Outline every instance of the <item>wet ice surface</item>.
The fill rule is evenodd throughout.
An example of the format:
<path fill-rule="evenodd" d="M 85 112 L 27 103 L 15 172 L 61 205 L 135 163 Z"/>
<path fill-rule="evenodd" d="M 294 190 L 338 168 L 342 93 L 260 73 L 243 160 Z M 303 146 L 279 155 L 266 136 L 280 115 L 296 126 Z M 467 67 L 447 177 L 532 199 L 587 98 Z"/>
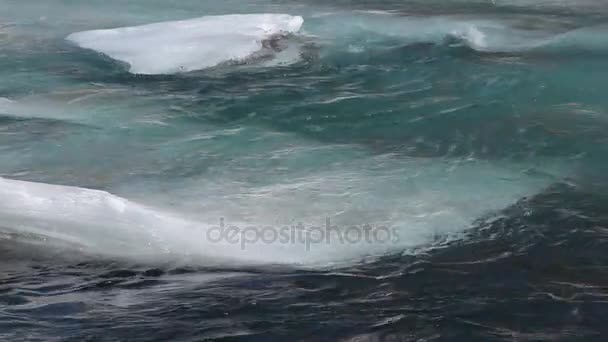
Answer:
<path fill-rule="evenodd" d="M 129 72 L 137 74 L 167 74 L 200 70 L 229 62 L 243 62 L 263 52 L 264 42 L 298 32 L 304 20 L 298 16 L 264 14 L 258 15 L 247 15 L 210 16 L 187 20 L 158 23 L 134 27 L 79 32 L 69 35 L 66 39 L 82 47 L 97 51 L 129 65 Z"/>

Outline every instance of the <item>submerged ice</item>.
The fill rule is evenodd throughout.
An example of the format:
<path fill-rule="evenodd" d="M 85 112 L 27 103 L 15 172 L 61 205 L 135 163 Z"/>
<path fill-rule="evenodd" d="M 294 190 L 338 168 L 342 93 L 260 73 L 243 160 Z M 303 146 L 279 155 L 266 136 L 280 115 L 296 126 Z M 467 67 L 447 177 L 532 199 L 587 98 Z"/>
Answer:
<path fill-rule="evenodd" d="M 71 34 L 66 39 L 82 47 L 100 52 L 114 59 L 128 64 L 130 72 L 138 74 L 167 74 L 193 71 L 215 66 L 225 62 L 246 60 L 264 48 L 264 41 L 283 35 L 293 34 L 299 31 L 303 23 L 303 17 L 281 14 L 248 14 L 237 15 L 208 16 L 194 19 L 157 23 L 140 26 L 88 31 Z"/>
<path fill-rule="evenodd" d="M 39 236 L 47 247 L 69 247 L 93 254 L 139 260 L 197 259 L 202 264 L 220 262 L 316 265 L 400 252 L 433 242 L 433 237 L 461 233 L 473 223 L 559 181 L 586 160 L 605 155 L 604 112 L 605 61 L 580 54 L 569 58 L 518 58 L 537 51 L 559 54 L 583 50 L 606 51 L 606 29 L 598 20 L 552 15 L 458 11 L 420 12 L 395 9 L 389 12 L 332 7 L 318 2 L 234 1 L 217 2 L 180 1 L 179 5 L 158 1 L 142 6 L 140 1 L 91 1 L 78 7 L 51 0 L 52 5 L 0 1 L 7 10 L 0 13 L 0 22 L 16 23 L 9 28 L 0 28 L 0 122 L 0 230 L 25 238 Z M 339 227 L 363 223 L 392 225 L 399 230 L 399 244 L 337 244 L 312 246 L 256 243 L 243 250 L 238 245 L 205 243 L 205 232 L 221 218 L 235 225 L 323 225 L 327 216 Z M 256 60 L 256 68 L 228 68 L 230 72 L 195 73 L 176 77 L 130 77 L 110 63 L 94 63 L 105 55 L 126 65 L 133 74 L 171 74 L 208 68 L 226 63 Z M 231 14 L 238 2 L 240 13 L 290 13 L 295 14 Z M 295 42 L 303 39 L 310 43 L 304 53 Z M 551 163 L 573 167 L 546 170 Z M 208 16 L 188 20 L 166 21 L 202 15 Z M 463 53 L 462 47 L 482 53 Z"/>
<path fill-rule="evenodd" d="M 13 180 L 0 178 L 0 215 L 3 219 L 0 229 L 25 237 L 31 234 L 48 240 L 45 247 L 75 249 L 85 253 L 114 258 L 125 258 L 141 262 L 193 262 L 205 265 L 222 264 L 281 264 L 307 266 L 326 266 L 360 261 L 367 257 L 395 253 L 429 244 L 437 237 L 454 236 L 469 227 L 479 218 L 494 214 L 525 196 L 533 195 L 552 183 L 553 176 L 528 174 L 521 171 L 525 165 L 498 165 L 482 161 L 466 162 L 417 159 L 397 161 L 381 157 L 349 162 L 318 173 L 314 172 L 293 180 L 289 183 L 264 186 L 240 186 L 238 194 L 230 184 L 238 180 L 215 179 L 216 186 L 208 187 L 200 180 L 181 188 L 168 193 L 169 199 L 180 199 L 186 207 L 202 200 L 205 210 L 199 213 L 185 212 L 176 207 L 144 205 L 103 191 Z M 382 238 L 364 239 L 364 225 L 387 228 Z M 234 235 L 217 238 L 217 228 L 225 217 L 226 227 L 238 227 Z M 263 228 L 272 227 L 269 235 L 251 235 L 251 227 Z M 388 170 L 374 170 L 378 162 L 394 165 Z M 319 240 L 319 228 L 329 233 Z M 327 230 L 325 218 L 331 220 L 331 230 Z M 286 240 L 281 239 L 292 234 L 297 234 Z"/>

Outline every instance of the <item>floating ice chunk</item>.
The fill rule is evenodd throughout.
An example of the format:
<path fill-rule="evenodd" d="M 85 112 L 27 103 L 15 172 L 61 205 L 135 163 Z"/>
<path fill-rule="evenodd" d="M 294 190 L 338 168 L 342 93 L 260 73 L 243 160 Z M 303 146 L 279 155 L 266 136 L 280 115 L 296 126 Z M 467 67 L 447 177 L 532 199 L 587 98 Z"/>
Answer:
<path fill-rule="evenodd" d="M 14 104 L 15 102 L 9 99 L 2 97 L 0 97 L 0 111 Z"/>
<path fill-rule="evenodd" d="M 353 263 L 372 257 L 428 246 L 437 237 L 458 237 L 478 219 L 487 217 L 525 197 L 535 194 L 571 172 L 558 161 L 544 160 L 529 164 L 415 158 L 396 160 L 389 155 L 342 162 L 327 169 L 263 186 L 232 186 L 231 176 L 227 179 L 208 178 L 174 183 L 175 189 L 161 195 L 135 188 L 134 192 L 156 204 L 149 206 L 102 191 L 0 178 L 0 235 L 7 233 L 25 241 L 42 240 L 41 248 L 77 250 L 87 254 L 145 262 L 182 262 L 206 265 L 225 264 L 245 265 L 276 264 L 322 267 Z M 376 227 L 375 236 L 367 235 L 364 229 L 371 226 Z M 196 213 L 179 209 L 189 207 L 198 209 Z M 393 165 L 380 171 L 377 165 Z"/>
<path fill-rule="evenodd" d="M 79 32 L 69 35 L 66 39 L 81 47 L 97 51 L 116 60 L 130 64 L 130 72 L 140 74 L 167 74 L 205 69 L 229 61 L 241 61 L 250 57 L 264 48 L 263 42 L 279 35 L 285 35 L 298 32 L 303 24 L 303 17 L 284 14 L 249 14 L 238 15 L 208 16 L 187 20 L 164 22 L 140 26 Z"/>

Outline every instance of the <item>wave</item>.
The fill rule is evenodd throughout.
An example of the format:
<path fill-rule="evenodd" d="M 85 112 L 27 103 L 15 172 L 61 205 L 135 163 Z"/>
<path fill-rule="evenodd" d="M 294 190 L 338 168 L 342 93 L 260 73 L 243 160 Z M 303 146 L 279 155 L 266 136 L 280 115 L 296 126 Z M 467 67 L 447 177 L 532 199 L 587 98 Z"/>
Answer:
<path fill-rule="evenodd" d="M 329 39 L 331 44 L 346 44 L 350 46 L 355 42 L 360 45 L 363 40 L 371 48 L 375 48 L 374 42 L 384 39 L 408 44 L 431 43 L 441 45 L 464 45 L 479 52 L 494 53 L 532 53 L 539 52 L 560 53 L 582 49 L 590 51 L 608 52 L 608 25 L 597 25 L 581 27 L 569 22 L 556 21 L 534 17 L 518 18 L 494 16 L 458 16 L 454 15 L 428 16 L 404 16 L 393 13 L 356 12 L 336 14 L 316 19 L 308 24 L 307 31 L 322 40 Z"/>
<path fill-rule="evenodd" d="M 608 26 L 602 25 L 597 26 L 580 28 L 561 33 L 549 35 L 545 34 L 532 34 L 529 32 L 504 28 L 497 30 L 489 29 L 482 26 L 470 25 L 466 29 L 449 33 L 448 37 L 455 37 L 463 40 L 467 46 L 480 52 L 513 53 L 523 52 L 536 53 L 569 53 L 567 52 L 578 53 L 585 51 L 608 52 Z"/>
<path fill-rule="evenodd" d="M 360 51 L 377 48 L 374 42 L 378 39 L 400 40 L 404 44 L 430 43 L 450 46 L 463 45 L 482 53 L 561 53 L 580 50 L 608 52 L 608 25 L 578 27 L 571 22 L 533 17 L 517 18 L 506 16 L 467 16 L 447 15 L 425 16 L 404 16 L 391 12 L 356 11 L 333 13 L 312 17 L 303 31 L 303 17 L 284 14 L 257 14 L 209 16 L 187 20 L 163 22 L 139 26 L 78 32 L 67 36 L 67 40 L 81 47 L 99 52 L 127 65 L 130 72 L 136 74 L 171 74 L 195 71 L 233 62 L 237 63 L 254 62 L 263 66 L 287 65 L 299 60 L 302 53 L 298 42 L 285 42 L 285 36 L 300 32 L 305 35 L 313 37 L 316 44 L 327 45 L 328 49 L 341 49 L 341 44 L 347 44 L 349 51 Z M 364 46 L 353 49 L 353 43 Z"/>
<path fill-rule="evenodd" d="M 283 14 L 249 14 L 237 15 L 208 16 L 194 19 L 156 23 L 140 26 L 79 32 L 69 35 L 66 39 L 81 47 L 97 51 L 129 65 L 129 72 L 137 74 L 168 74 L 193 71 L 216 66 L 231 61 L 243 61 L 271 50 L 275 40 L 281 36 L 295 33 L 300 30 L 303 23 L 302 17 Z"/>
<path fill-rule="evenodd" d="M 164 205 L 145 205 L 102 191 L 0 178 L 0 231 L 26 237 L 35 235 L 45 248 L 75 250 L 88 254 L 146 262 L 183 262 L 207 265 L 222 264 L 248 265 L 263 264 L 281 264 L 313 267 L 345 264 L 428 245 L 438 238 L 456 237 L 481 217 L 494 213 L 514 203 L 522 197 L 533 195 L 552 183 L 556 179 L 539 173 L 522 173 L 522 165 L 495 165 L 483 161 L 450 163 L 438 160 L 410 159 L 401 162 L 403 167 L 386 174 L 378 171 L 359 175 L 351 169 L 333 174 L 324 173 L 287 184 L 276 184 L 261 188 L 241 189 L 237 197 L 227 201 L 225 194 L 192 185 L 188 193 L 174 192 L 171 197 L 186 202 L 194 200 L 210 202 L 204 213 L 181 212 Z M 241 216 L 245 210 L 254 218 Z M 325 189 L 322 195 L 316 195 L 319 188 Z M 289 218 L 304 219 L 301 224 Z M 219 218 L 226 215 L 226 222 Z M 317 198 L 312 206 L 311 198 Z"/>

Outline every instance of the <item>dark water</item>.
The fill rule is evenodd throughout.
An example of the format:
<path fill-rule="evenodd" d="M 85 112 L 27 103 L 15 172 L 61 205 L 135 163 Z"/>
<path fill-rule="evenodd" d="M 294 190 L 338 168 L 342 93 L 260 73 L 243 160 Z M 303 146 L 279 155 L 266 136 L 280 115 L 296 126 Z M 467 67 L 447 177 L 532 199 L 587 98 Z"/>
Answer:
<path fill-rule="evenodd" d="M 129 266 L 118 263 L 95 261 L 77 263 L 67 262 L 56 255 L 25 261 L 22 252 L 3 250 L 2 281 L 2 331 L 7 340 L 193 340 L 292 340 L 407 341 L 428 340 L 581 341 L 600 340 L 607 333 L 605 323 L 608 272 L 606 254 L 608 218 L 606 214 L 608 198 L 589 194 L 566 185 L 555 185 L 540 195 L 526 199 L 505 210 L 504 216 L 471 230 L 469 238 L 416 256 L 390 255 L 370 264 L 329 271 L 300 271 L 278 268 L 256 269 L 154 268 Z"/>
<path fill-rule="evenodd" d="M 604 319 L 608 314 L 608 234 L 607 129 L 608 5 L 601 1 L 302 1 L 94 1 L 83 3 L 56 0 L 47 2 L 0 0 L 0 341 L 199 341 L 203 340 L 290 341 L 603 341 L 608 334 Z M 125 64 L 63 40 L 72 32 L 229 13 L 287 13 L 304 17 L 302 30 L 277 43 L 289 47 L 283 53 L 183 74 L 133 75 Z M 328 219 L 339 228 L 366 224 L 392 228 L 394 243 L 320 243 L 307 250 L 301 243 L 253 243 L 246 248 L 212 241 L 205 232 L 222 220 L 240 225 L 323 225 Z"/>

